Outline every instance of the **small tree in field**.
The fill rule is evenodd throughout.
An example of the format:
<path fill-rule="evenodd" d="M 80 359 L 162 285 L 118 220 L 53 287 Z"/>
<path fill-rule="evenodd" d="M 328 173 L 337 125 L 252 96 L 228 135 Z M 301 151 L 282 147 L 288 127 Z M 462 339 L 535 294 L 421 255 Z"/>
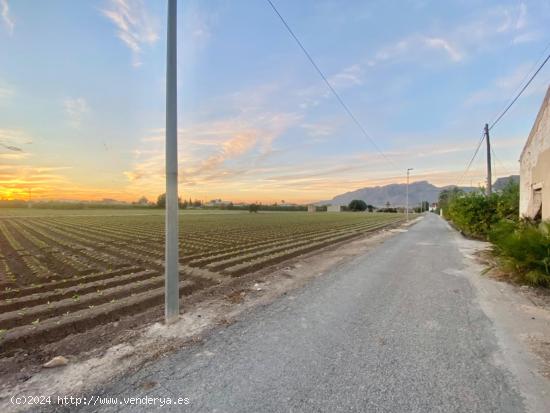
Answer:
<path fill-rule="evenodd" d="M 164 193 L 162 194 L 160 194 L 157 198 L 156 206 L 159 208 L 165 208 L 166 206 L 166 194 Z M 181 199 L 181 197 L 178 197 L 178 206 L 181 208 L 186 208 L 187 206 L 188 205 L 182 206 L 185 204 L 182 204 Z"/>
<path fill-rule="evenodd" d="M 166 194 L 164 193 L 160 195 L 159 195 L 157 199 L 157 207 L 161 208 L 165 208 L 166 204 Z"/>
<path fill-rule="evenodd" d="M 250 204 L 249 207 L 249 212 L 252 213 L 257 213 L 259 209 L 259 205 L 257 204 Z"/>
<path fill-rule="evenodd" d="M 362 200 L 353 200 L 349 203 L 348 208 L 351 211 L 365 211 L 367 208 L 367 204 Z"/>

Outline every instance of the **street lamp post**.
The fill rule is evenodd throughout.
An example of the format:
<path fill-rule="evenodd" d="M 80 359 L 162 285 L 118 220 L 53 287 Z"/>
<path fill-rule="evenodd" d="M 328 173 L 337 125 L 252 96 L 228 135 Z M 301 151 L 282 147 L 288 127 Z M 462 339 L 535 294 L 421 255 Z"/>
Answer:
<path fill-rule="evenodd" d="M 406 219 L 408 222 L 409 218 L 409 177 L 410 171 L 414 169 L 412 168 L 408 168 L 407 171 L 407 175 L 406 194 Z"/>
<path fill-rule="evenodd" d="M 179 282 L 178 207 L 178 165 L 177 142 L 177 20 L 177 0 L 168 0 L 167 33 L 167 57 L 166 80 L 166 140 L 165 144 L 166 182 L 165 227 L 165 324 L 175 323 L 179 315 Z"/>

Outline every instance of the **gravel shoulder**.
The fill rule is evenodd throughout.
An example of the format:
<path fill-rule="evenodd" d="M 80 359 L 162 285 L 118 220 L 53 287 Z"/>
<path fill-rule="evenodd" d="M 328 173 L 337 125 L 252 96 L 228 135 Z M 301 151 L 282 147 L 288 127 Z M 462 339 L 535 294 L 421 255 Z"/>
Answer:
<path fill-rule="evenodd" d="M 463 274 L 475 288 L 477 300 L 486 315 L 492 320 L 493 330 L 498 341 L 499 352 L 495 354 L 495 362 L 508 368 L 513 374 L 523 397 L 528 411 L 535 412 L 546 412 L 550 403 L 550 297 L 548 291 L 544 289 L 513 284 L 502 278 L 498 272 L 487 267 L 487 261 L 481 257 L 486 256 L 490 248 L 490 243 L 470 240 L 456 233 L 455 241 L 464 258 L 466 269 Z"/>

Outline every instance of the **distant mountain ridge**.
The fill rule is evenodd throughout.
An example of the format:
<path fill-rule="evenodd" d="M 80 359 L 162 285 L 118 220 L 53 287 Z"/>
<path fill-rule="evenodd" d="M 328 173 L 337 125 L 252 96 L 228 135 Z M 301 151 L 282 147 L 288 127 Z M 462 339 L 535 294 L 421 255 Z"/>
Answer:
<path fill-rule="evenodd" d="M 511 182 L 517 183 L 519 184 L 520 179 L 520 175 L 511 175 L 507 177 L 503 177 L 499 178 L 494 182 L 492 187 L 494 191 L 499 191 L 503 189 Z"/>
<path fill-rule="evenodd" d="M 406 184 L 391 184 L 384 186 L 368 187 L 338 195 L 331 200 L 317 202 L 316 205 L 325 205 L 329 204 L 336 205 L 348 205 L 353 199 L 359 199 L 377 207 L 384 207 L 388 201 L 393 206 L 406 206 Z M 409 206 L 414 206 L 419 205 L 422 201 L 437 202 L 439 194 L 442 190 L 454 187 L 454 185 L 438 187 L 426 181 L 417 181 L 409 184 Z M 479 189 L 474 187 L 459 187 L 464 191 L 469 192 Z"/>

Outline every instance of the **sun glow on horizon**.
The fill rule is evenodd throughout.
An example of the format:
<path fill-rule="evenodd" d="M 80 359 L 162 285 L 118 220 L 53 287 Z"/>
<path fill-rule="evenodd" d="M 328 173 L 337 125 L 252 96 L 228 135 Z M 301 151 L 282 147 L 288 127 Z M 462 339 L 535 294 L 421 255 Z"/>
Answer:
<path fill-rule="evenodd" d="M 307 203 L 333 199 L 337 195 L 362 188 L 405 182 L 407 168 L 414 168 L 410 182 L 425 180 L 439 187 L 458 183 L 479 139 L 483 124 L 509 102 L 541 52 L 550 10 L 535 2 L 519 6 L 514 0 L 491 1 L 473 5 L 453 2 L 451 15 L 448 3 L 436 2 L 421 11 L 408 3 L 398 16 L 390 2 L 351 2 L 344 7 L 302 5 L 289 1 L 284 11 L 299 28 L 328 80 L 388 159 L 381 157 L 334 98 L 263 2 L 237 2 L 228 8 L 217 2 L 188 1 L 183 17 L 178 55 L 178 104 L 179 192 L 182 199 L 274 203 Z M 114 200 L 133 202 L 144 196 L 153 202 L 164 190 L 164 162 L 166 9 L 164 2 L 122 2 L 115 0 L 59 1 L 45 8 L 26 2 L 7 0 L 10 20 L 0 22 L 0 200 Z M 518 173 L 518 159 L 548 85 L 548 71 L 544 68 L 494 131 L 495 178 Z M 484 183 L 484 147 L 461 185 L 476 186 Z M 316 36 L 330 26 L 330 39 Z"/>
<path fill-rule="evenodd" d="M 239 183 L 234 183 L 228 188 L 215 187 L 209 189 L 205 187 L 200 190 L 196 188 L 188 188 L 180 182 L 179 189 L 179 194 L 182 199 L 200 200 L 206 202 L 216 198 L 235 203 L 260 203 L 269 204 L 285 202 L 287 203 L 304 204 L 332 199 L 336 195 L 368 187 L 372 187 L 406 183 L 406 176 L 401 176 L 368 180 L 345 178 L 324 178 L 318 188 L 313 185 L 305 190 L 300 186 L 294 189 L 291 184 L 287 189 L 252 186 L 248 187 Z M 155 202 L 157 198 L 163 191 L 162 182 L 157 182 L 156 187 L 140 191 L 138 187 L 133 186 L 124 190 L 73 185 L 68 182 L 63 185 L 48 184 L 47 180 L 38 182 L 21 178 L 8 181 L 0 181 L 0 200 L 45 201 L 93 201 L 113 200 L 132 203 L 144 196 L 151 202 Z M 455 184 L 458 172 L 435 171 L 430 173 L 418 173 L 411 176 L 410 183 L 426 181 L 436 186 L 443 186 Z M 476 169 L 471 171 L 471 179 L 462 184 L 466 186 L 479 186 L 484 184 L 484 169 Z M 508 174 L 501 174 L 494 177 L 505 176 Z"/>

